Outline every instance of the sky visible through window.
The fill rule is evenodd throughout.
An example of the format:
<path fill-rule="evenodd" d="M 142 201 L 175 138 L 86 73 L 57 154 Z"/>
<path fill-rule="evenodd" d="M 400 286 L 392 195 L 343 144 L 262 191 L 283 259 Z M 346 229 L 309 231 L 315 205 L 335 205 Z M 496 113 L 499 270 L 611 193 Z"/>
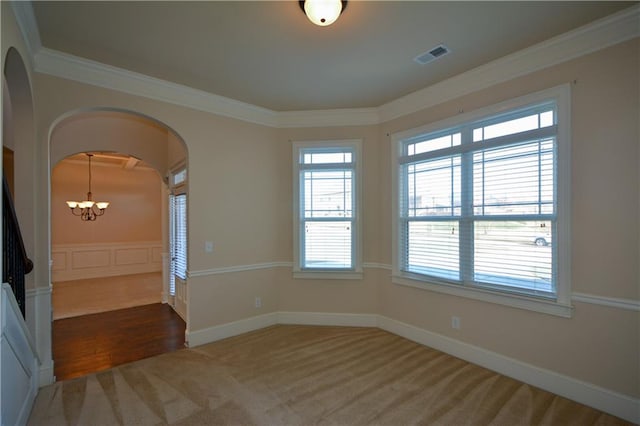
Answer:
<path fill-rule="evenodd" d="M 533 140 L 525 140 L 508 145 L 485 149 L 480 146 L 470 154 L 470 160 L 465 160 L 462 153 L 437 157 L 406 164 L 406 215 L 409 219 L 407 226 L 407 255 L 406 264 L 409 271 L 458 281 L 463 280 L 461 273 L 460 253 L 472 252 L 472 274 L 466 278 L 476 282 L 551 292 L 553 284 L 552 254 L 553 246 L 553 224 L 555 188 L 554 177 L 555 137 Z M 476 143 L 554 125 L 554 113 L 552 109 L 495 123 L 485 124 L 472 129 L 472 143 Z M 460 130 L 406 145 L 406 155 L 411 156 L 459 146 L 463 142 Z M 462 219 L 472 222 L 472 235 L 466 239 L 460 237 Z M 466 198 L 472 207 L 465 210 L 462 203 Z M 460 244 L 471 245 L 461 249 Z"/>

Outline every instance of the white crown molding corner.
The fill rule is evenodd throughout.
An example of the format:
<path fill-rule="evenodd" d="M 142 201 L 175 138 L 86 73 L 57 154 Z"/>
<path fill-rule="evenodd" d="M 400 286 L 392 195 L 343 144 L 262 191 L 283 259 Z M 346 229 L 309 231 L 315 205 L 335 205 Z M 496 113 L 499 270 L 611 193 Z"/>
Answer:
<path fill-rule="evenodd" d="M 34 12 L 32 6 L 31 1 L 12 1 L 11 4 L 15 18 L 25 41 L 26 46 L 29 51 L 30 63 L 33 63 L 33 56 L 42 48 L 40 36 Z"/>
<path fill-rule="evenodd" d="M 635 6 L 597 21 L 486 64 L 390 102 L 379 107 L 380 122 L 386 122 L 492 86 L 543 69 L 553 66 L 631 39 L 640 35 L 640 6 Z"/>
<path fill-rule="evenodd" d="M 54 50 L 46 48 L 42 48 L 34 54 L 35 71 L 42 73 L 99 87 L 170 103 L 226 117 L 266 126 L 277 127 L 277 115 L 274 111 L 196 89 L 105 64 Z"/>

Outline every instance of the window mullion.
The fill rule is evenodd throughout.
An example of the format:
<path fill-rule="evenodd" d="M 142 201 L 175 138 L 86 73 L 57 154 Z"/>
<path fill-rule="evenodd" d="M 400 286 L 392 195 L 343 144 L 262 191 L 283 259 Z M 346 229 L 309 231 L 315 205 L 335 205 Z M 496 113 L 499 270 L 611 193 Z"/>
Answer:
<path fill-rule="evenodd" d="M 299 231 L 300 240 L 299 251 L 299 255 L 302 260 L 306 259 L 306 240 L 307 236 L 306 233 L 308 217 L 307 216 L 307 207 L 309 207 L 309 211 L 313 212 L 313 171 L 300 171 L 300 201 L 298 214 L 300 218 Z M 310 178 L 311 184 L 309 184 L 309 193 L 307 193 L 307 178 Z M 307 198 L 309 198 L 311 206 L 307 206 Z"/>
<path fill-rule="evenodd" d="M 473 213 L 473 151 L 469 152 L 464 152 L 461 157 L 461 219 L 459 223 L 459 248 L 460 278 L 461 282 L 466 285 L 473 282 L 473 257 L 474 245 L 473 236 L 474 232 Z M 462 144 L 473 144 L 471 127 L 464 127 L 461 132 Z"/>

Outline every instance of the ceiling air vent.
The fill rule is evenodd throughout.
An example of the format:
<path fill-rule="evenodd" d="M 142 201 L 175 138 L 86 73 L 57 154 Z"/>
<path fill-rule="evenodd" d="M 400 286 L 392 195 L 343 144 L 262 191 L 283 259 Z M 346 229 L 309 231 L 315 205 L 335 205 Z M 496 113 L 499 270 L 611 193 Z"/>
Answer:
<path fill-rule="evenodd" d="M 451 52 L 447 47 L 441 44 L 435 47 L 430 50 L 415 57 L 414 61 L 422 65 L 430 62 Z"/>

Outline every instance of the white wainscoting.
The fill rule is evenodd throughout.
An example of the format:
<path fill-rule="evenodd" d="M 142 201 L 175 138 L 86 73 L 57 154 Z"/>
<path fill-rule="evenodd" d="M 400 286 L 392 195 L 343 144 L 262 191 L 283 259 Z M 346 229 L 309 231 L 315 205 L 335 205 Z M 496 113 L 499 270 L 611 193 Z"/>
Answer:
<path fill-rule="evenodd" d="M 56 282 L 73 280 L 154 272 L 162 272 L 162 256 L 163 250 L 161 241 L 151 241 L 151 242 L 83 244 L 61 244 L 52 246 L 52 281 Z"/>
<path fill-rule="evenodd" d="M 2 386 L 0 390 L 0 425 L 26 425 L 38 389 L 39 375 L 39 361 L 35 346 L 11 289 L 8 284 L 2 284 L 0 300 L 0 375 Z"/>
<path fill-rule="evenodd" d="M 173 301 L 173 305 L 174 309 L 183 320 L 187 323 L 187 299 L 188 295 L 187 292 L 188 290 L 186 281 L 176 277 L 175 280 L 175 295 Z"/>
<path fill-rule="evenodd" d="M 51 286 L 44 286 L 26 290 L 26 303 L 27 325 L 32 337 L 34 338 L 37 352 L 41 362 L 39 376 L 39 386 L 42 387 L 51 384 L 55 382 L 54 371 L 54 364 L 52 354 L 52 319 L 51 315 L 52 309 L 52 290 Z"/>

